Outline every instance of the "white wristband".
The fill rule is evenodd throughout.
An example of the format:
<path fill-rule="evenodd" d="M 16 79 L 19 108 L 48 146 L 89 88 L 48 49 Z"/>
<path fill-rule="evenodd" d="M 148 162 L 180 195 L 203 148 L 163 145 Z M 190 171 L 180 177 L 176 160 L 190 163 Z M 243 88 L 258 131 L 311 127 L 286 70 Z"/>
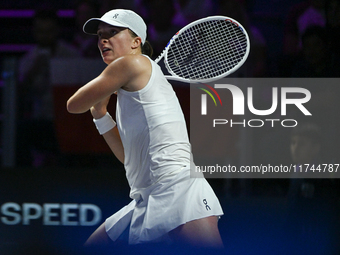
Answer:
<path fill-rule="evenodd" d="M 116 126 L 116 122 L 112 119 L 111 115 L 107 112 L 102 118 L 97 119 L 93 119 L 94 124 L 95 122 L 96 127 L 100 134 L 101 135 L 102 135 L 110 130 Z"/>

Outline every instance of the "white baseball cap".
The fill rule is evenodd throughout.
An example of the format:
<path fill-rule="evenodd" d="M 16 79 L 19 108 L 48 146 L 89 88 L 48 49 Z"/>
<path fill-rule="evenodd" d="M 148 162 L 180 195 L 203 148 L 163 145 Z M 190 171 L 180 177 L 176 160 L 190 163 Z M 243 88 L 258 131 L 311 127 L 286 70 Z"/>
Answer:
<path fill-rule="evenodd" d="M 144 44 L 146 40 L 146 32 L 147 28 L 145 23 L 143 19 L 139 15 L 134 12 L 130 10 L 120 9 L 115 9 L 105 13 L 101 18 L 91 18 L 85 23 L 83 27 L 83 31 L 88 34 L 95 35 L 97 34 L 98 26 L 100 22 L 104 22 L 110 25 L 120 27 L 128 28 L 134 32 L 138 36 L 142 38 L 142 44 Z"/>

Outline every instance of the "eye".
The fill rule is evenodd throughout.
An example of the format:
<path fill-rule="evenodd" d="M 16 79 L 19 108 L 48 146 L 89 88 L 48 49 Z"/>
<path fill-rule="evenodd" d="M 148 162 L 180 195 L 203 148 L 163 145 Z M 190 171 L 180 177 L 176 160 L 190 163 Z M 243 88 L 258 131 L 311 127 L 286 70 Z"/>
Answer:
<path fill-rule="evenodd" d="M 113 35 L 117 34 L 117 30 L 113 29 L 111 29 L 110 34 Z"/>

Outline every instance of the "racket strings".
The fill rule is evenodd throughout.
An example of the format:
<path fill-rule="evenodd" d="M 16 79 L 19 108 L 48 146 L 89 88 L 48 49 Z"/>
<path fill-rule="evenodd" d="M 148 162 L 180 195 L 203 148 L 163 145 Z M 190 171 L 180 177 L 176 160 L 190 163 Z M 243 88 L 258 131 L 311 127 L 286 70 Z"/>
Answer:
<path fill-rule="evenodd" d="M 240 27 L 226 20 L 213 20 L 197 24 L 180 34 L 171 45 L 168 51 L 167 58 L 167 66 L 175 75 L 192 80 L 197 80 L 211 78 L 225 74 L 239 64 L 246 55 L 248 41 L 245 35 L 242 31 Z"/>

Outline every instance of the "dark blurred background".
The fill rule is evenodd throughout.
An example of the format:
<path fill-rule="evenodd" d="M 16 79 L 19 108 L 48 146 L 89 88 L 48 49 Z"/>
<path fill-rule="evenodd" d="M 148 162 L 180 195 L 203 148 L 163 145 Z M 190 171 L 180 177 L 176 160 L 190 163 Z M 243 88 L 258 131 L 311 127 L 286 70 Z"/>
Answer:
<path fill-rule="evenodd" d="M 154 47 L 154 59 L 158 56 L 169 40 L 181 27 L 197 19 L 213 15 L 225 15 L 237 20 L 247 29 L 251 43 L 251 52 L 245 65 L 232 76 L 238 78 L 325 78 L 325 84 L 311 88 L 313 103 L 313 116 L 312 121 L 293 131 L 282 128 L 256 129 L 242 137 L 239 129 L 228 136 L 229 142 L 235 150 L 228 150 L 225 156 L 229 163 L 236 164 L 270 164 L 340 163 L 339 104 L 339 87 L 327 85 L 327 79 L 339 78 L 340 0 L 269 0 L 157 0 L 45 1 L 3 0 L 0 6 L 0 68 L 1 72 L 0 83 L 0 160 L 1 164 L 0 177 L 0 254 L 76 254 L 85 240 L 104 219 L 129 202 L 129 190 L 123 167 L 113 156 L 93 125 L 90 114 L 72 115 L 66 112 L 66 101 L 79 87 L 98 75 L 105 67 L 97 50 L 96 37 L 85 35 L 82 31 L 82 26 L 87 19 L 100 16 L 110 9 L 119 8 L 131 9 L 142 15 L 148 26 L 148 39 Z M 292 179 L 208 179 L 222 203 L 225 214 L 220 221 L 220 228 L 225 244 L 227 254 L 339 254 L 339 179 Z M 190 86 L 176 82 L 172 82 L 181 104 L 190 129 Z M 97 211 L 88 210 L 84 217 L 80 208 L 89 204 L 100 210 L 100 222 L 94 222 Z M 257 91 L 255 100 L 260 105 L 268 100 L 268 90 Z M 114 98 L 110 104 L 111 112 L 115 111 Z M 81 224 L 87 221 L 94 223 L 89 225 Z"/>

